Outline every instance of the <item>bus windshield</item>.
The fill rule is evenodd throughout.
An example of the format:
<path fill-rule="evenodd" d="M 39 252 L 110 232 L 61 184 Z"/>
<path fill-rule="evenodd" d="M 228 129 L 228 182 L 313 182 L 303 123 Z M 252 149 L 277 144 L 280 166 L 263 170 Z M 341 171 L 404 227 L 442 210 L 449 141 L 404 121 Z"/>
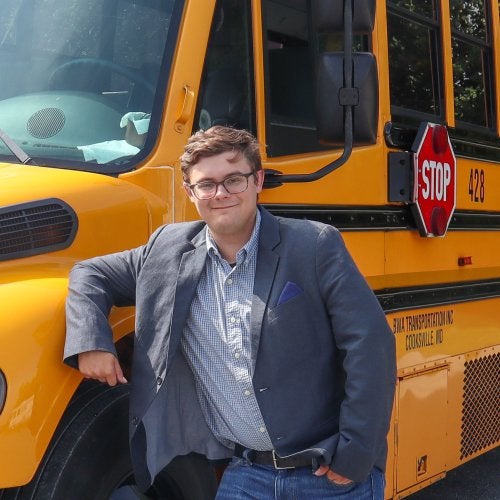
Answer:
<path fill-rule="evenodd" d="M 148 153 L 154 143 L 154 132 L 160 119 L 153 111 L 155 99 L 161 99 L 166 85 L 182 7 L 179 0 L 41 0 L 3 0 L 0 15 L 0 129 L 31 158 L 38 164 L 103 172 L 114 172 L 129 169 Z M 18 161 L 4 142 L 0 140 L 0 161 Z"/>

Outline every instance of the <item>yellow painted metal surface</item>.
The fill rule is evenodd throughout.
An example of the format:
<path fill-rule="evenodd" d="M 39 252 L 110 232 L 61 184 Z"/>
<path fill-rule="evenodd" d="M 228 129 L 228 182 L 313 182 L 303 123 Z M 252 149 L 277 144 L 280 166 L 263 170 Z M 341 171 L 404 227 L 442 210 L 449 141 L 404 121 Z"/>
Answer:
<path fill-rule="evenodd" d="M 172 201 L 174 208 L 173 212 L 175 221 L 181 221 L 198 217 L 182 191 L 182 178 L 179 166 L 179 157 L 188 138 L 191 135 L 194 115 L 194 105 L 187 117 L 183 115 L 186 102 L 186 87 L 190 93 L 189 101 L 195 103 L 198 97 L 200 81 L 213 14 L 215 0 L 186 1 L 179 37 L 176 46 L 175 54 L 164 104 L 164 109 L 160 132 L 153 153 L 145 160 L 145 165 L 155 167 L 162 165 L 173 167 L 175 193 L 180 192 L 181 196 L 175 195 Z M 184 123 L 179 127 L 179 119 Z"/>
<path fill-rule="evenodd" d="M 0 417 L 0 488 L 28 483 L 42 458 L 59 420 L 81 378 L 77 372 L 63 365 L 62 360 L 65 327 L 64 320 L 64 305 L 67 287 L 67 278 L 33 278 L 1 284 L 0 289 L 0 302 L 2 306 L 0 323 L 1 367 L 7 381 L 7 400 Z M 133 330 L 133 312 L 132 307 L 114 311 L 111 319 L 117 338 Z"/>
<path fill-rule="evenodd" d="M 416 373 L 400 379 L 398 386 L 398 406 L 397 417 L 398 441 L 396 467 L 396 491 L 402 491 L 419 482 L 430 479 L 446 470 L 446 455 L 445 451 L 447 418 L 447 366 Z"/>
<path fill-rule="evenodd" d="M 137 170 L 115 177 L 70 170 L 18 165 L 0 164 L 0 207 L 55 197 L 71 206 L 78 216 L 78 232 L 70 247 L 58 251 L 15 260 L 0 261 L 0 302 L 3 306 L 0 321 L 0 366 L 7 379 L 8 388 L 6 404 L 0 416 L 0 488 L 26 484 L 33 477 L 64 410 L 81 379 L 77 372 L 63 365 L 62 360 L 64 337 L 64 308 L 68 272 L 75 262 L 92 256 L 124 250 L 145 243 L 152 231 L 162 224 L 195 217 L 184 195 L 175 195 L 182 185 L 178 164 L 178 158 L 191 132 L 194 110 L 215 1 L 205 0 L 201 2 L 187 2 L 166 96 L 160 134 L 152 153 Z M 116 339 L 134 330 L 133 310 L 126 308 L 114 310 L 110 318 Z"/>
<path fill-rule="evenodd" d="M 416 366 L 421 366 L 425 368 L 433 368 L 435 362 L 442 362 L 449 358 L 476 351 L 486 347 L 493 347 L 499 345 L 500 335 L 500 298 L 442 305 L 438 307 L 417 309 L 413 309 L 389 314 L 388 319 L 396 338 L 396 343 L 398 366 L 401 376 L 412 374 Z"/>
<path fill-rule="evenodd" d="M 166 202 L 147 190 L 128 182 L 124 182 L 112 177 L 68 170 L 39 167 L 2 164 L 0 168 L 0 182 L 2 186 L 0 193 L 0 206 L 5 207 L 12 205 L 51 198 L 57 198 L 69 204 L 78 216 L 78 231 L 75 240 L 70 248 L 53 253 L 20 260 L 0 262 L 0 280 L 9 280 L 8 275 L 19 267 L 22 273 L 27 267 L 29 277 L 31 264 L 37 265 L 44 261 L 50 261 L 51 265 L 59 262 L 63 268 L 71 264 L 71 260 L 84 258 L 104 252 L 109 253 L 140 245 L 146 241 L 152 229 L 152 221 L 162 221 L 166 210 Z"/>
<path fill-rule="evenodd" d="M 451 33 L 451 24 L 446 22 L 442 23 L 440 44 L 443 62 L 443 78 L 445 90 L 444 93 L 444 106 L 445 122 L 451 127 L 455 127 L 455 109 L 453 95 L 453 87 L 454 83 L 453 72 L 452 54 Z M 439 5 L 441 19 L 450 19 L 450 7 L 449 2 L 443 0 Z"/>
<path fill-rule="evenodd" d="M 386 165 L 387 157 L 384 150 L 380 145 L 356 148 L 347 164 L 319 180 L 312 183 L 291 183 L 275 188 L 263 191 L 260 198 L 261 202 L 267 204 L 280 203 L 326 205 L 384 205 L 387 201 L 387 170 Z M 314 172 L 340 156 L 341 151 L 334 151 L 327 154 L 301 155 L 293 158 L 289 157 L 282 157 L 274 159 L 263 158 L 264 167 L 277 170 L 287 174 L 306 173 Z"/>
<path fill-rule="evenodd" d="M 28 483 L 42 458 L 59 420 L 80 380 L 77 372 L 63 365 L 62 358 L 64 335 L 64 304 L 67 288 L 67 275 L 74 262 L 98 254 L 114 252 L 137 246 L 145 242 L 152 230 L 160 224 L 170 220 L 167 200 L 172 200 L 172 169 L 131 174 L 123 180 L 83 172 L 14 165 L 0 165 L 0 203 L 3 208 L 20 203 L 56 197 L 68 204 L 76 212 L 78 219 L 78 232 L 70 248 L 20 259 L 0 261 L 0 303 L 2 307 L 0 318 L 0 367 L 7 380 L 7 399 L 0 417 L 0 488 Z M 133 331 L 133 312 L 129 310 L 116 310 L 111 318 L 117 338 Z"/>
<path fill-rule="evenodd" d="M 24 484 L 31 479 L 62 414 L 81 377 L 61 363 L 64 334 L 64 305 L 68 272 L 75 261 L 96 255 L 140 246 L 160 224 L 197 218 L 197 213 L 183 193 L 178 159 L 191 132 L 215 0 L 187 1 L 163 108 L 160 131 L 153 152 L 134 171 L 115 177 L 60 169 L 0 164 L 0 207 L 55 197 L 69 204 L 78 216 L 78 232 L 71 247 L 47 254 L 0 262 L 0 367 L 8 380 L 8 398 L 0 419 L 0 488 Z M 403 496 L 474 456 L 460 457 L 463 403 L 462 399 L 466 364 L 500 352 L 500 298 L 422 308 L 416 308 L 387 314 L 396 338 L 399 376 L 394 415 L 389 436 L 388 482 L 386 496 Z M 500 276 L 498 253 L 498 231 L 449 231 L 444 238 L 421 238 L 416 230 L 392 231 L 343 232 L 343 237 L 362 273 L 374 289 L 484 280 Z M 373 51 L 377 59 L 380 88 L 377 144 L 355 148 L 346 165 L 314 183 L 292 183 L 262 192 L 260 200 L 265 204 L 365 206 L 387 206 L 387 160 L 390 150 L 383 138 L 383 125 L 391 119 L 388 73 L 385 1 L 377 2 L 376 24 L 373 35 Z M 495 164 L 460 158 L 458 162 L 457 207 L 462 210 L 499 211 L 500 168 Z M 259 141 L 266 144 L 266 98 L 260 1 L 252 1 L 256 120 Z M 341 155 L 339 150 L 270 159 L 262 147 L 264 167 L 292 174 L 313 172 Z M 133 310 L 114 310 L 110 319 L 117 339 L 133 331 Z M 486 197 L 480 206 L 469 197 L 469 174 L 475 169 L 484 170 Z M 446 116 L 452 124 L 451 70 L 449 61 L 445 66 Z M 496 65 L 500 59 L 497 21 L 493 29 Z M 471 257 L 471 265 L 459 266 L 459 257 Z M 490 4 L 498 10 L 497 0 Z"/>
<path fill-rule="evenodd" d="M 500 366 L 500 298 L 475 301 L 443 305 L 439 307 L 406 310 L 389 314 L 388 319 L 396 338 L 398 366 L 398 382 L 391 431 L 389 437 L 393 452 L 389 453 L 386 498 L 401 498 L 441 478 L 449 470 L 495 446 L 495 411 L 495 394 Z M 472 368 L 472 375 L 465 372 Z"/>

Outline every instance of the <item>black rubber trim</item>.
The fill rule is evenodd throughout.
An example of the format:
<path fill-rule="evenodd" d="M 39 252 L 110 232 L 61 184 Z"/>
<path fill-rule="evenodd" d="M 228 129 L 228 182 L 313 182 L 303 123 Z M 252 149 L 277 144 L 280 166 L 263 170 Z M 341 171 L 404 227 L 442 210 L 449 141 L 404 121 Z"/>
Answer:
<path fill-rule="evenodd" d="M 437 306 L 449 304 L 481 300 L 492 298 L 500 297 L 500 279 L 473 281 L 413 287 L 375 290 L 376 295 L 384 311 L 388 312 Z"/>
<path fill-rule="evenodd" d="M 322 222 L 334 226 L 342 231 L 413 230 L 417 227 L 409 205 L 399 206 L 337 206 L 315 205 L 275 205 L 264 205 L 268 210 L 275 215 L 284 217 L 306 219 Z M 458 210 L 453 214 L 448 231 L 500 231 L 500 212 L 474 211 Z"/>

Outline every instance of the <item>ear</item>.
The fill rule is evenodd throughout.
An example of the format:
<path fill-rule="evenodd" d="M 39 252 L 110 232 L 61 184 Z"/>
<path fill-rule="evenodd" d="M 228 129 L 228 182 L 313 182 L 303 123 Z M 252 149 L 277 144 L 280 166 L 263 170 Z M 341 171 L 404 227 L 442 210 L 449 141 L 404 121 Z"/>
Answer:
<path fill-rule="evenodd" d="M 186 182 L 183 182 L 183 187 L 187 195 L 191 202 L 195 203 L 195 198 L 190 187 L 189 186 Z"/>
<path fill-rule="evenodd" d="M 263 169 L 261 169 L 255 173 L 256 177 L 255 179 L 256 187 L 256 192 L 259 193 L 262 191 L 264 181 L 265 173 Z"/>

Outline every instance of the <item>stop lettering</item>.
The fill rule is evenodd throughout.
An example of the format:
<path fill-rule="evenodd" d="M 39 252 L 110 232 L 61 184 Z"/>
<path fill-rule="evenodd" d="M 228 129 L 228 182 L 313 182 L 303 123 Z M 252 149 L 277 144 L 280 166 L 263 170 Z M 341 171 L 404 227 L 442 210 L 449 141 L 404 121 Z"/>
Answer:
<path fill-rule="evenodd" d="M 413 154 L 414 189 L 412 211 L 416 220 L 419 231 L 422 236 L 444 236 L 452 217 L 456 203 L 456 161 L 446 127 L 429 123 L 423 123 L 420 127 L 412 148 Z"/>
<path fill-rule="evenodd" d="M 422 197 L 426 199 L 443 201 L 447 201 L 447 189 L 451 181 L 451 168 L 449 163 L 436 162 L 435 160 L 424 160 L 422 166 L 422 180 L 424 184 L 424 187 L 422 191 Z"/>

